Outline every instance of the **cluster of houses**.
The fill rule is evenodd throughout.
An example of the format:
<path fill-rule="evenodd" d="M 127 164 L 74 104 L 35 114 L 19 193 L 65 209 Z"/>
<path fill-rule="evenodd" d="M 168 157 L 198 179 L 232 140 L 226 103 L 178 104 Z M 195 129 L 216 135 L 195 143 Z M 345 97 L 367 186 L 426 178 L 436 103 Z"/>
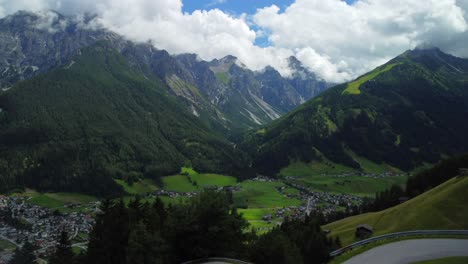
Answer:
<path fill-rule="evenodd" d="M 154 198 L 160 196 L 166 196 L 172 198 L 184 197 L 188 197 L 190 198 L 195 196 L 199 193 L 197 191 L 189 192 L 182 192 L 172 191 L 161 189 L 159 189 L 151 193 L 148 193 L 144 196 L 147 198 Z M 218 191 L 224 191 L 237 192 L 241 190 L 241 186 L 232 185 L 234 186 L 226 186 L 222 187 L 214 186 L 204 186 L 205 189 L 212 189 Z"/>
<path fill-rule="evenodd" d="M 366 173 L 363 172 L 359 173 L 346 173 L 329 175 L 328 174 L 322 174 L 323 176 L 327 176 L 325 175 L 331 176 L 335 178 L 342 178 L 354 176 L 358 176 L 372 178 L 382 178 L 393 177 L 404 176 L 407 174 L 401 173 L 386 172 L 376 173 Z"/>
<path fill-rule="evenodd" d="M 89 234 L 94 223 L 94 219 L 93 215 L 99 210 L 99 202 L 93 202 L 86 205 L 86 213 L 82 212 L 60 213 L 55 212 L 50 209 L 34 205 L 28 202 L 26 197 L 0 197 L 0 211 L 3 216 L 0 222 L 0 238 L 9 241 L 17 246 L 22 244 L 27 241 L 34 243 L 38 248 L 37 253 L 40 255 L 49 255 L 55 248 L 56 242 L 61 231 L 66 230 L 74 241 L 78 241 L 81 234 Z M 4 221 L 6 219 L 15 219 L 22 223 L 20 226 L 12 226 L 10 222 Z M 0 252 L 0 259 L 7 259 L 10 252 Z M 82 205 L 76 204 L 68 204 L 63 207 L 70 208 L 82 207 Z"/>
<path fill-rule="evenodd" d="M 349 208 L 353 206 L 362 204 L 363 198 L 357 196 L 346 194 L 333 194 L 326 192 L 317 192 L 309 189 L 296 183 L 285 182 L 289 186 L 279 186 L 275 188 L 278 192 L 289 198 L 296 198 L 302 200 L 306 206 L 290 206 L 278 209 L 274 215 L 270 214 L 267 214 L 262 217 L 262 220 L 270 222 L 275 218 L 280 220 L 280 221 L 286 217 L 293 218 L 301 218 L 313 211 L 320 211 L 325 215 L 336 212 L 338 210 L 345 208 Z M 298 194 L 285 193 L 285 190 L 289 187 L 299 190 Z"/>

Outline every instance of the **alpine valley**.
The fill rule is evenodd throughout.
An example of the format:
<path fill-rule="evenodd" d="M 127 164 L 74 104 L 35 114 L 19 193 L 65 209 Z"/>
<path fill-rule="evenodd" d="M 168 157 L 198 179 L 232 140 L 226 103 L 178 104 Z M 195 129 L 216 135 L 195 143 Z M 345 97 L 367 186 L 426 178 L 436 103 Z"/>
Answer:
<path fill-rule="evenodd" d="M 199 60 L 195 54 L 169 55 L 165 50 L 157 50 L 150 44 L 135 44 L 114 33 L 103 30 L 95 30 L 88 22 L 93 18 L 66 17 L 51 11 L 46 15 L 53 18 L 51 22 L 42 15 L 22 11 L 0 20 L 0 50 L 2 75 L 0 79 L 2 119 L 1 147 L 2 151 L 1 166 L 2 189 L 7 190 L 24 183 L 36 187 L 48 189 L 76 188 L 85 191 L 81 186 L 103 186 L 96 192 L 105 195 L 106 184 L 87 184 L 102 177 L 88 171 L 89 166 L 101 168 L 98 174 L 113 177 L 117 174 L 149 175 L 160 176 L 178 172 L 185 163 L 200 171 L 221 172 L 237 175 L 249 166 L 241 150 L 236 149 L 230 138 L 248 129 L 264 125 L 281 116 L 330 86 L 303 67 L 297 59 L 290 57 L 290 64 L 297 74 L 285 79 L 272 67 L 260 72 L 252 72 L 231 56 L 209 62 Z M 90 150 L 101 158 L 89 161 Z M 56 173 L 49 172 L 52 165 Z M 84 180 L 85 175 L 95 175 Z"/>
<path fill-rule="evenodd" d="M 456 233 L 436 233 L 436 238 L 466 240 L 468 225 L 467 189 L 468 160 L 468 60 L 448 54 L 436 47 L 422 46 L 405 52 L 352 81 L 341 84 L 326 82 L 293 55 L 284 61 L 292 74 L 285 76 L 272 66 L 254 72 L 232 55 L 206 62 L 196 54 L 173 54 L 157 48 L 152 42 L 134 42 L 97 24 L 95 15 L 66 16 L 54 11 L 31 12 L 19 11 L 0 20 L 0 194 L 0 263 L 87 263 L 111 264 L 190 263 L 243 263 L 234 258 L 256 263 L 341 263 L 371 248 L 395 241 L 380 239 L 358 249 L 341 248 L 370 237 L 417 230 L 452 230 Z"/>

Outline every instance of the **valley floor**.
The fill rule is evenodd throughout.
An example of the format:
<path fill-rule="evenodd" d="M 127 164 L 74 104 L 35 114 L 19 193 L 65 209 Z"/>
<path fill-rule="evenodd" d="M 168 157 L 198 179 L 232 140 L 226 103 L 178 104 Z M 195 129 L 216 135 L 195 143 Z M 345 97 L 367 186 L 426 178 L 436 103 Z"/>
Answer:
<path fill-rule="evenodd" d="M 159 196 L 166 204 L 184 202 L 206 188 L 232 191 L 232 201 L 257 233 L 264 233 L 282 222 L 285 217 L 294 218 L 300 218 L 312 210 L 319 209 L 326 214 L 338 211 L 343 211 L 350 207 L 362 203 L 362 196 L 368 196 L 379 190 L 386 188 L 394 180 L 389 180 L 387 175 L 383 174 L 379 175 L 348 173 L 321 175 L 308 177 L 303 181 L 293 177 L 285 177 L 277 179 L 265 177 L 260 177 L 240 182 L 234 177 L 216 174 L 209 174 L 199 173 L 190 168 L 182 168 L 181 174 L 163 177 L 159 184 L 152 180 L 146 178 L 130 184 L 122 180 L 115 180 L 127 193 L 123 200 L 127 203 L 137 195 L 144 201 L 152 201 Z M 55 223 L 66 223 L 75 239 L 73 243 L 81 243 L 85 241 L 92 225 L 92 219 L 100 204 L 98 198 L 92 196 L 73 193 L 40 193 L 33 190 L 27 190 L 23 193 L 16 193 L 2 199 L 3 206 L 19 206 L 27 209 L 18 217 L 33 225 L 37 222 L 34 218 L 33 210 L 38 210 L 47 215 L 46 224 L 35 229 L 44 243 L 45 250 L 58 233 Z M 0 235 L 16 240 L 20 234 L 13 229 L 3 229 Z M 349 190 L 355 190 L 355 186 L 347 186 L 348 182 L 363 182 L 357 193 Z M 80 227 L 86 225 L 79 219 L 86 219 L 87 229 Z M 1 243 L 0 248 L 6 248 Z M 81 248 L 85 245 L 79 244 Z"/>

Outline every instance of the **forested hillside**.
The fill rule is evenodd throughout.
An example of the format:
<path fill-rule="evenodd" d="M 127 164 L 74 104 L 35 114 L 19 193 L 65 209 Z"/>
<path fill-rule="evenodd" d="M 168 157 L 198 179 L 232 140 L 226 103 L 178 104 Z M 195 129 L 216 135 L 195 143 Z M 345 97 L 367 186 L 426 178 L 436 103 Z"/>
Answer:
<path fill-rule="evenodd" d="M 131 68 L 121 55 L 105 42 L 100 42 L 94 46 L 82 50 L 65 67 L 20 83 L 0 95 L 0 157 L 1 189 L 29 186 L 39 189 L 81 191 L 102 195 L 120 192 L 110 177 L 122 178 L 153 177 L 178 172 L 183 165 L 192 166 L 200 171 L 237 173 L 242 156 L 231 144 L 209 130 L 180 104 L 173 96 L 169 95 L 164 84 L 154 76 L 145 75 Z"/>
<path fill-rule="evenodd" d="M 408 51 L 382 66 L 350 83 L 342 84 L 330 89 L 264 129 L 247 134 L 244 144 L 245 148 L 250 150 L 254 159 L 254 166 L 262 173 L 273 174 L 295 161 L 309 162 L 313 160 L 320 161 L 330 161 L 358 169 L 362 166 L 354 157 L 363 157 L 378 164 L 387 164 L 403 170 L 410 170 L 425 163 L 435 163 L 443 157 L 464 153 L 468 150 L 468 121 L 468 87 L 466 81 L 468 77 L 468 60 L 458 58 L 445 54 L 437 49 Z"/>

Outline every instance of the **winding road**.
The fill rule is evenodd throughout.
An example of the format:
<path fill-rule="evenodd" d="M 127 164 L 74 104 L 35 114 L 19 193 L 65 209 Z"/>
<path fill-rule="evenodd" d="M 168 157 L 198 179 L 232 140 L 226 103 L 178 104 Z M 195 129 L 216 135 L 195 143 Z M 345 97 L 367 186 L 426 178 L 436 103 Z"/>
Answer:
<path fill-rule="evenodd" d="M 2 239 L 8 241 L 16 246 L 19 246 L 16 242 L 4 236 L 0 235 L 0 239 Z"/>
<path fill-rule="evenodd" d="M 468 239 L 415 239 L 391 243 L 374 248 L 367 251 L 348 260 L 343 264 L 368 264 L 372 263 L 387 264 L 404 264 L 427 260 L 457 256 L 468 256 Z"/>

